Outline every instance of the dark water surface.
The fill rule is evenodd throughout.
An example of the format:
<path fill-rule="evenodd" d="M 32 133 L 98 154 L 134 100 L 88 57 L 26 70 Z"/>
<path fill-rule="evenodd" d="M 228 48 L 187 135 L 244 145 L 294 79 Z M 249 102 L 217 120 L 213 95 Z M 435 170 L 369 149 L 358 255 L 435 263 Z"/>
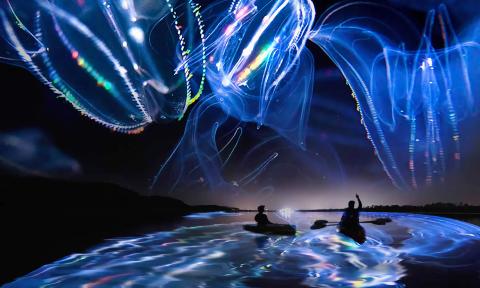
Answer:
<path fill-rule="evenodd" d="M 297 236 L 265 236 L 244 231 L 241 226 L 253 218 L 253 213 L 226 214 L 222 213 L 195 214 L 185 217 L 182 226 L 170 231 L 163 231 L 138 237 L 111 239 L 85 253 L 71 255 L 20 278 L 4 287 L 81 287 L 85 288 L 102 287 L 480 287 L 480 227 L 461 221 L 437 216 L 396 213 L 361 213 L 364 220 L 380 217 L 390 217 L 394 221 L 384 226 L 368 224 L 363 225 L 367 232 L 367 243 L 360 245 L 336 232 L 334 225 L 320 230 L 309 230 L 310 225 L 317 219 L 336 221 L 340 218 L 340 213 L 278 213 L 275 220 L 297 224 Z M 478 217 L 472 217 L 469 221 L 479 221 Z"/>

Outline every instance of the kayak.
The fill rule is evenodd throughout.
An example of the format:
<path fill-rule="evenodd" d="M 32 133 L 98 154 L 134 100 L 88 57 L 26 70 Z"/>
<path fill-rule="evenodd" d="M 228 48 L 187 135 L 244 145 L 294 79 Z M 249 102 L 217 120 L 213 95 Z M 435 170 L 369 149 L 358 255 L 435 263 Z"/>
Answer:
<path fill-rule="evenodd" d="M 366 241 L 366 236 L 364 228 L 360 225 L 347 226 L 343 225 L 339 225 L 338 228 L 338 232 L 352 239 L 357 242 L 357 243 L 362 244 Z"/>
<path fill-rule="evenodd" d="M 294 226 L 286 224 L 273 224 L 261 225 L 261 226 L 254 224 L 248 224 L 243 226 L 244 230 L 255 233 L 265 234 L 280 235 L 295 235 L 296 231 L 296 229 Z"/>
<path fill-rule="evenodd" d="M 319 220 L 315 221 L 313 225 L 309 228 L 313 230 L 314 230 L 323 228 L 327 226 L 328 221 L 324 220 Z"/>

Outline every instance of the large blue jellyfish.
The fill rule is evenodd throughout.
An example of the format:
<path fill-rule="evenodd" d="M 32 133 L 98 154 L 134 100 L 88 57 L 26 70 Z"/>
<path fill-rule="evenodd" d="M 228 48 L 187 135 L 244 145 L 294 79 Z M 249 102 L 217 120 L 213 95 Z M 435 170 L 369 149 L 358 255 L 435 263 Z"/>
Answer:
<path fill-rule="evenodd" d="M 311 37 L 335 63 L 342 72 L 352 90 L 369 137 L 386 172 L 398 187 L 405 188 L 442 181 L 448 168 L 456 166 L 461 157 L 460 132 L 460 121 L 472 117 L 476 113 L 478 104 L 476 88 L 472 81 L 477 78 L 478 71 L 474 65 L 478 52 L 477 45 L 470 41 L 461 41 L 454 32 L 447 11 L 443 5 L 436 11 L 432 10 L 428 14 L 424 30 L 419 32 L 409 20 L 394 10 L 377 4 L 359 2 L 336 6 L 325 12 Z M 444 45 L 439 48 L 434 48 L 432 37 L 436 16 Z"/>
<path fill-rule="evenodd" d="M 0 34 L 4 40 L 3 60 L 26 67 L 57 94 L 63 97 L 77 109 L 91 118 L 115 130 L 134 133 L 141 131 L 146 124 L 155 120 L 181 118 L 189 105 L 199 98 L 204 88 L 206 59 L 196 65 L 190 65 L 190 51 L 204 44 L 204 29 L 199 5 L 191 1 L 182 2 L 166 0 L 162 2 L 149 0 L 139 1 L 80 0 L 76 1 L 20 0 L 4 0 L 0 11 L 1 29 Z M 201 48 L 200 55 L 205 56 L 205 50 Z"/>

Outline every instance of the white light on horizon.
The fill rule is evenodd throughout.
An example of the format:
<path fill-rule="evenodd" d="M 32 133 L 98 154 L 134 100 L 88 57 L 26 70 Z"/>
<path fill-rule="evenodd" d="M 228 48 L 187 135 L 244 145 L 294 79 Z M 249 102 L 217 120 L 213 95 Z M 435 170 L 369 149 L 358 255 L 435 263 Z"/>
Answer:
<path fill-rule="evenodd" d="M 286 208 L 279 209 L 278 212 L 281 217 L 285 219 L 290 219 L 294 211 L 292 208 L 284 207 Z"/>

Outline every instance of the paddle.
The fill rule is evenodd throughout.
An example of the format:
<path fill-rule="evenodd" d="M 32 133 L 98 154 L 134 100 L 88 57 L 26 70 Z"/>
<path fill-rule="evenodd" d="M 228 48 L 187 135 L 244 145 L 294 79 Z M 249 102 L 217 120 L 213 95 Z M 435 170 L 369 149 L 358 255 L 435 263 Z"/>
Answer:
<path fill-rule="evenodd" d="M 329 226 L 337 225 L 341 222 L 330 222 L 326 220 L 318 220 L 314 222 L 314 223 L 311 227 L 311 229 L 320 229 Z M 367 221 L 361 221 L 358 223 L 368 223 L 376 225 L 386 225 L 386 223 L 388 223 L 392 221 L 390 218 L 376 218 L 378 219 Z"/>

